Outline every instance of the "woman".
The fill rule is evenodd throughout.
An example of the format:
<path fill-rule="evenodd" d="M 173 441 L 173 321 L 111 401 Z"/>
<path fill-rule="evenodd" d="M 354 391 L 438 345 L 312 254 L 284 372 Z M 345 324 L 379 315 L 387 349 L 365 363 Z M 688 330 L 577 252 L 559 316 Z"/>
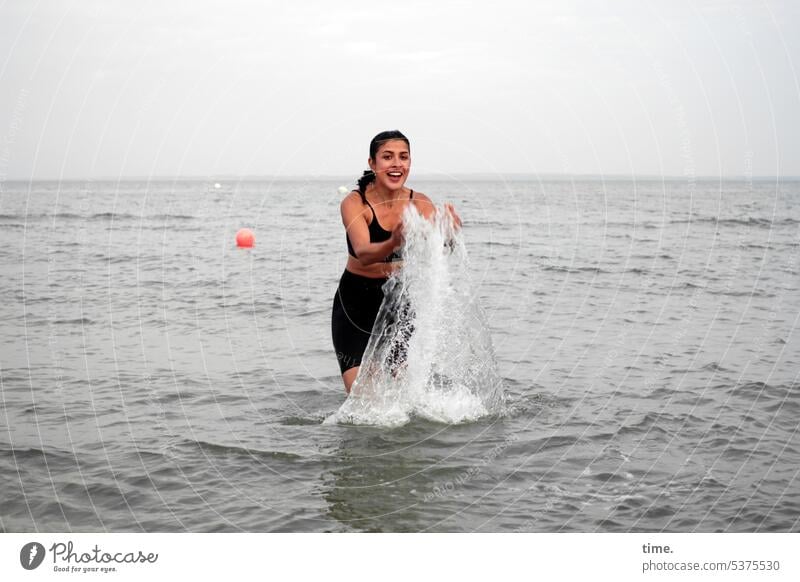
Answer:
<path fill-rule="evenodd" d="M 341 203 L 341 216 L 345 228 L 349 257 L 333 301 L 332 318 L 332 338 L 345 388 L 348 395 L 355 379 L 383 298 L 382 286 L 393 272 L 402 267 L 402 257 L 399 252 L 403 239 L 402 215 L 409 204 L 414 204 L 419 213 L 430 219 L 436 211 L 430 199 L 422 193 L 404 187 L 410 168 L 410 142 L 400 131 L 393 130 L 377 134 L 370 143 L 368 163 L 370 167 L 358 181 L 358 189 L 349 193 Z M 445 209 L 452 217 L 457 229 L 462 223 L 452 205 L 446 204 Z"/>

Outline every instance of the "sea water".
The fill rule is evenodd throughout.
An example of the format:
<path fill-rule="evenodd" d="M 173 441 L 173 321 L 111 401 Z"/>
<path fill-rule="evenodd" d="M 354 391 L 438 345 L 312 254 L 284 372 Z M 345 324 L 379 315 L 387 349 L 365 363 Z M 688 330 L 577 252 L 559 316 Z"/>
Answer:
<path fill-rule="evenodd" d="M 469 259 L 466 278 L 453 263 L 431 272 L 451 280 L 412 279 L 425 285 L 469 291 L 455 305 L 483 307 L 507 401 L 505 412 L 463 422 L 432 422 L 418 411 L 452 420 L 465 416 L 442 395 L 429 406 L 397 407 L 411 419 L 401 426 L 322 424 L 347 401 L 330 334 L 333 297 L 348 256 L 337 188 L 346 180 L 229 180 L 225 179 L 0 183 L 0 531 L 225 531 L 690 532 L 799 531 L 800 516 L 800 181 L 584 180 L 415 180 L 409 185 L 437 202 L 453 202 L 465 224 L 456 235 L 456 255 L 430 258 L 458 262 L 461 237 Z M 466 333 L 444 338 L 419 334 L 409 346 L 407 374 L 427 377 L 427 357 L 441 365 L 460 355 L 459 345 L 483 346 Z M 255 231 L 255 248 L 237 249 L 234 234 L 244 226 Z M 437 307 L 418 309 L 417 318 L 443 316 Z M 468 398 L 467 414 L 482 412 Z M 453 348 L 445 359 L 432 353 Z"/>

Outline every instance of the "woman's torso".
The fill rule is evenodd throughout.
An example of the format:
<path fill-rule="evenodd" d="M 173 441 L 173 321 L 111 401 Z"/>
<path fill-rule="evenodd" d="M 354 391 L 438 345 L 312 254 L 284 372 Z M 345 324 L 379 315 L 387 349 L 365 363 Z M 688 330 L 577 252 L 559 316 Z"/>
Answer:
<path fill-rule="evenodd" d="M 381 242 L 388 239 L 395 228 L 402 219 L 402 214 L 410 203 L 415 203 L 411 189 L 403 188 L 399 200 L 394 201 L 391 207 L 387 204 L 376 203 L 373 197 L 373 190 L 370 185 L 366 190 L 365 195 L 369 204 L 365 204 L 360 219 L 363 219 L 368 226 L 370 233 L 370 242 Z M 347 270 L 355 274 L 367 277 L 380 278 L 389 277 L 393 272 L 402 267 L 403 261 L 399 260 L 388 262 L 381 262 L 365 265 L 355 257 L 348 253 Z M 361 197 L 357 190 L 349 194 Z"/>

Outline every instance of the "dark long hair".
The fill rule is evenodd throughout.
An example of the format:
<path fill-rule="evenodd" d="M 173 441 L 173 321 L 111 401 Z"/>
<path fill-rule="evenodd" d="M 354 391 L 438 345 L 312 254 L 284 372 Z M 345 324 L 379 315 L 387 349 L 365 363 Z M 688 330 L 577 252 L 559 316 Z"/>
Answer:
<path fill-rule="evenodd" d="M 369 150 L 369 157 L 374 160 L 381 145 L 387 141 L 398 140 L 404 141 L 410 149 L 410 143 L 407 137 L 402 134 L 399 130 L 388 130 L 378 134 L 371 140 Z M 374 181 L 376 177 L 372 169 L 364 171 L 362 177 L 357 180 L 358 190 L 361 196 L 363 203 L 366 204 L 365 190 L 368 184 Z"/>

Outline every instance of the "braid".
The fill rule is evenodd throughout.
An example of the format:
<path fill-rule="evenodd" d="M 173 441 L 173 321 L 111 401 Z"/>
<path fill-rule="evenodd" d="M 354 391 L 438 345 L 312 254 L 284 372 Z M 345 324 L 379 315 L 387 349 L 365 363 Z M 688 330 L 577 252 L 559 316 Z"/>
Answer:
<path fill-rule="evenodd" d="M 363 203 L 366 204 L 366 200 L 365 193 L 367 185 L 375 180 L 376 176 L 372 170 L 365 170 L 361 178 L 357 181 L 359 193 L 360 193 Z"/>

